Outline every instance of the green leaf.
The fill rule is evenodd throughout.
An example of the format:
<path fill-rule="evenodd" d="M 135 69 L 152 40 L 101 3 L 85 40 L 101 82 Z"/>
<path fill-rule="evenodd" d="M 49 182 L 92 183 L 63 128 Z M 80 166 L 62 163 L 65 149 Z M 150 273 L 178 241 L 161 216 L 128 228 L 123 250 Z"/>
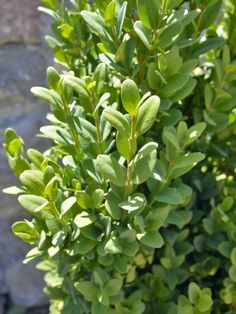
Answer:
<path fill-rule="evenodd" d="M 111 157 L 106 155 L 98 155 L 97 160 L 97 166 L 99 167 L 100 171 L 104 173 L 107 177 L 113 184 L 121 187 L 125 186 L 126 180 L 127 172 L 126 168 L 122 165 L 119 164 L 118 161 Z"/>
<path fill-rule="evenodd" d="M 122 251 L 124 255 L 128 256 L 129 257 L 134 257 L 137 253 L 139 249 L 139 245 L 137 241 L 130 242 L 126 241 L 125 240 L 122 244 L 123 251 Z"/>
<path fill-rule="evenodd" d="M 91 12 L 83 10 L 80 13 L 85 22 L 86 23 L 87 23 L 90 29 L 93 33 L 97 35 L 104 36 L 105 34 L 105 23 L 102 17 L 98 14 L 94 12 Z"/>
<path fill-rule="evenodd" d="M 120 220 L 121 216 L 121 209 L 119 207 L 120 199 L 118 197 L 111 193 L 109 193 L 106 200 L 105 205 L 106 210 L 111 217 L 116 220 Z"/>
<path fill-rule="evenodd" d="M 63 78 L 64 82 L 68 85 L 74 90 L 78 93 L 78 95 L 82 96 L 86 98 L 89 97 L 89 94 L 87 90 L 86 89 L 84 81 L 81 79 L 71 75 L 65 75 Z"/>
<path fill-rule="evenodd" d="M 187 83 L 189 79 L 189 75 L 183 74 L 178 73 L 168 78 L 166 85 L 162 87 L 162 93 L 167 97 L 169 97 L 173 95 L 179 90 Z"/>
<path fill-rule="evenodd" d="M 91 198 L 92 206 L 93 208 L 97 208 L 98 209 L 101 205 L 104 198 L 104 191 L 101 189 L 96 189 L 92 194 Z"/>
<path fill-rule="evenodd" d="M 154 122 L 156 118 L 156 116 L 160 106 L 160 98 L 157 96 L 152 96 L 146 100 L 141 106 L 139 109 L 137 117 L 137 122 L 136 126 L 137 132 L 140 135 L 145 133 L 150 129 Z"/>
<path fill-rule="evenodd" d="M 133 80 L 129 79 L 127 79 L 122 83 L 121 90 L 121 97 L 123 106 L 126 111 L 132 115 L 135 111 L 138 104 L 140 100 L 140 95 L 137 86 Z"/>
<path fill-rule="evenodd" d="M 192 306 L 189 301 L 184 295 L 180 295 L 178 299 L 178 308 L 180 313 L 183 314 L 194 314 L 194 311 Z"/>
<path fill-rule="evenodd" d="M 80 281 L 75 283 L 75 288 L 84 296 L 87 301 L 92 302 L 96 300 L 99 292 L 99 288 L 93 283 L 89 281 Z"/>
<path fill-rule="evenodd" d="M 167 6 L 168 9 L 170 10 L 175 8 L 179 6 L 183 1 L 184 0 L 167 0 L 168 5 Z"/>
<path fill-rule="evenodd" d="M 27 152 L 27 154 L 30 159 L 33 163 L 38 169 L 41 169 L 42 164 L 45 157 L 44 156 L 42 153 L 34 149 L 28 149 Z"/>
<path fill-rule="evenodd" d="M 107 313 L 108 309 L 108 306 L 105 305 L 97 301 L 95 302 L 93 302 L 92 305 L 91 310 L 91 314 L 107 314 L 108 312 Z"/>
<path fill-rule="evenodd" d="M 230 256 L 232 264 L 235 266 L 236 266 L 236 249 L 235 247 L 232 251 Z"/>
<path fill-rule="evenodd" d="M 71 251 L 70 250 L 70 255 L 78 255 L 76 254 L 84 255 L 88 253 L 93 250 L 96 246 L 97 242 L 89 239 L 82 236 L 79 237 L 79 241 L 77 240 L 74 244 Z"/>
<path fill-rule="evenodd" d="M 180 150 L 179 144 L 175 134 L 172 133 L 171 130 L 169 132 L 168 128 L 165 128 L 163 134 L 163 138 L 165 143 L 168 144 L 168 142 L 172 144 L 176 151 L 179 152 Z"/>
<path fill-rule="evenodd" d="M 102 95 L 104 90 L 106 77 L 107 75 L 107 67 L 104 63 L 100 63 L 96 68 L 94 73 L 93 78 L 96 82 L 96 90 L 97 96 L 98 96 Z M 101 100 L 103 96 L 102 96 L 99 102 L 102 103 Z M 110 95 L 106 93 L 105 95 Z"/>
<path fill-rule="evenodd" d="M 106 271 L 103 269 L 99 267 L 95 267 L 92 273 L 92 279 L 98 287 L 103 287 L 105 283 L 109 280 L 109 277 Z"/>
<path fill-rule="evenodd" d="M 203 294 L 202 293 L 198 302 L 198 308 L 200 312 L 205 313 L 205 312 L 210 310 L 213 304 L 213 302 L 211 296 Z"/>
<path fill-rule="evenodd" d="M 109 121 L 112 126 L 121 134 L 126 136 L 126 135 L 130 133 L 130 128 L 129 123 L 127 119 L 123 114 L 116 110 L 112 108 L 108 108 L 104 110 L 104 116 L 107 121 Z"/>
<path fill-rule="evenodd" d="M 6 188 L 2 190 L 2 192 L 7 194 L 14 195 L 26 193 L 24 192 L 26 191 L 16 186 L 12 186 L 7 188 Z"/>
<path fill-rule="evenodd" d="M 121 276 L 120 278 L 112 279 L 110 279 L 108 283 L 105 286 L 105 288 L 109 296 L 113 296 L 117 295 L 122 287 L 123 281 Z"/>
<path fill-rule="evenodd" d="M 159 44 L 161 48 L 164 49 L 168 48 L 178 37 L 181 34 L 183 27 L 182 23 L 178 21 L 176 21 L 170 25 L 166 26 L 162 31 L 159 37 L 159 41 L 158 46 Z"/>
<path fill-rule="evenodd" d="M 40 128 L 41 134 L 42 132 L 45 136 L 46 137 L 51 139 L 57 142 L 68 145 L 69 144 L 73 144 L 73 142 L 70 133 L 66 130 L 58 126 L 50 125 L 48 126 L 44 126 Z"/>
<path fill-rule="evenodd" d="M 126 134 L 123 134 L 123 135 L 118 132 L 117 131 L 116 140 L 116 145 L 117 149 L 121 156 L 123 156 L 126 160 L 130 160 L 130 155 L 129 142 L 130 132 Z"/>
<path fill-rule="evenodd" d="M 137 237 L 139 241 L 147 246 L 151 247 L 152 248 L 160 248 L 164 245 L 164 241 L 162 237 L 158 231 L 148 231 L 142 234 L 137 234 Z"/>
<path fill-rule="evenodd" d="M 170 97 L 170 100 L 173 102 L 175 102 L 183 99 L 190 95 L 194 89 L 197 83 L 198 82 L 194 79 L 190 78 L 184 86 L 177 91 L 176 90 L 175 94 Z"/>
<path fill-rule="evenodd" d="M 129 197 L 128 201 L 123 202 L 118 205 L 122 208 L 122 209 L 127 211 L 130 212 L 138 210 L 141 211 L 146 205 L 146 200 L 143 194 L 139 193 L 137 194 L 135 194 Z"/>
<path fill-rule="evenodd" d="M 91 198 L 86 192 L 82 191 L 78 191 L 77 193 L 76 191 L 76 195 L 78 203 L 81 208 L 86 209 L 90 208 L 92 206 L 91 202 Z"/>
<path fill-rule="evenodd" d="M 60 17 L 58 13 L 54 10 L 47 8 L 39 6 L 38 9 L 40 12 L 44 12 L 45 13 L 51 17 L 56 20 L 60 20 Z"/>
<path fill-rule="evenodd" d="M 113 26 L 115 24 L 116 14 L 116 0 L 112 0 L 108 5 L 106 9 L 104 17 L 105 23 L 109 26 Z"/>
<path fill-rule="evenodd" d="M 158 144 L 154 142 L 150 142 L 143 146 L 138 152 L 134 158 L 133 163 L 133 172 L 132 176 L 134 184 L 138 184 L 138 185 L 144 182 L 152 175 L 157 159 L 157 150 Z"/>
<path fill-rule="evenodd" d="M 227 258 L 230 258 L 232 248 L 232 244 L 231 246 L 230 242 L 226 241 L 224 241 L 220 243 L 217 248 L 222 255 Z"/>
<path fill-rule="evenodd" d="M 181 204 L 183 201 L 183 199 L 181 195 L 176 188 L 165 187 L 163 190 L 156 195 L 155 200 L 157 200 L 159 202 L 175 205 Z"/>
<path fill-rule="evenodd" d="M 145 46 L 148 50 L 150 50 L 152 49 L 151 42 L 151 31 L 145 27 L 141 21 L 136 21 L 134 24 L 134 29 L 136 33 L 141 41 Z"/>
<path fill-rule="evenodd" d="M 151 29 L 151 30 L 155 30 L 157 28 L 159 21 L 159 17 L 160 1 L 158 0 L 148 0 L 150 1 L 142 0 L 137 0 L 137 9 L 139 17 L 145 27 Z"/>
<path fill-rule="evenodd" d="M 117 255 L 114 260 L 114 267 L 116 271 L 122 274 L 127 272 L 127 266 L 128 258 L 126 256 L 122 255 Z"/>
<path fill-rule="evenodd" d="M 116 238 L 112 238 L 106 243 L 105 248 L 106 253 L 111 254 L 117 254 L 122 253 L 122 247 L 118 239 Z"/>
<path fill-rule="evenodd" d="M 175 178 L 181 176 L 193 168 L 198 162 L 202 161 L 205 157 L 205 155 L 201 153 L 190 153 L 190 154 L 183 156 L 182 156 L 178 158 L 172 171 L 170 176 L 171 178 Z"/>
<path fill-rule="evenodd" d="M 211 38 L 207 38 L 207 40 L 202 43 L 195 46 L 194 47 L 192 54 L 192 58 L 195 58 L 199 56 L 200 55 L 204 54 L 209 51 L 218 47 L 220 47 L 224 45 L 224 39 L 220 37 L 209 37 Z"/>
<path fill-rule="evenodd" d="M 23 264 L 26 264 L 42 256 L 43 252 L 41 251 L 36 247 L 32 249 L 27 253 L 23 262 Z"/>
<path fill-rule="evenodd" d="M 124 231 L 120 234 L 120 236 L 119 237 L 122 242 L 125 243 L 133 243 L 136 239 L 136 231 L 133 229 L 128 229 Z"/>
<path fill-rule="evenodd" d="M 108 307 L 109 305 L 109 296 L 106 290 L 105 289 L 101 289 L 103 290 L 99 293 L 98 298 L 98 302 L 102 305 Z"/>
<path fill-rule="evenodd" d="M 209 5 L 207 5 L 206 9 L 203 13 L 200 20 L 199 29 L 201 31 L 208 28 L 209 26 L 213 24 L 220 12 L 221 7 L 222 3 L 220 0 L 216 0 L 218 1 L 209 1 Z"/>
<path fill-rule="evenodd" d="M 189 145 L 198 139 L 201 135 L 205 129 L 206 127 L 206 123 L 202 122 L 199 123 L 190 128 L 187 133 L 187 138 L 185 144 L 185 145 Z"/>
<path fill-rule="evenodd" d="M 104 234 L 104 230 L 101 225 L 97 224 L 99 223 L 93 223 L 95 224 L 91 224 L 85 227 L 81 228 L 81 234 L 85 237 L 91 240 L 96 241 L 101 241 Z"/>
<path fill-rule="evenodd" d="M 232 265 L 229 270 L 229 275 L 231 279 L 235 282 L 236 282 L 236 265 Z"/>
<path fill-rule="evenodd" d="M 118 12 L 117 17 L 116 30 L 119 38 L 121 35 L 123 26 L 126 14 L 127 6 L 127 1 L 124 1 L 121 7 Z"/>
<path fill-rule="evenodd" d="M 41 171 L 33 170 L 25 170 L 20 176 L 20 180 L 23 185 L 27 188 L 30 193 L 37 195 L 42 195 L 44 190 L 45 186 L 43 182 L 43 175 Z"/>
<path fill-rule="evenodd" d="M 201 291 L 199 287 L 196 283 L 192 282 L 189 284 L 188 291 L 188 296 L 191 303 L 193 304 L 197 303 L 197 302 L 199 299 L 201 295 Z"/>
<path fill-rule="evenodd" d="M 40 98 L 53 105 L 55 109 L 58 107 L 62 106 L 62 100 L 59 94 L 56 92 L 52 90 L 49 90 L 45 88 L 41 87 L 32 87 L 31 90 L 32 93 L 36 96 Z"/>
<path fill-rule="evenodd" d="M 45 198 L 35 195 L 22 195 L 20 196 L 19 196 L 18 200 L 22 207 L 23 207 L 27 210 L 33 214 L 37 214 L 40 210 L 44 211 L 47 209 L 47 211 L 50 207 L 50 206 L 49 202 Z M 45 213 L 45 215 L 49 217 L 47 218 L 53 218 L 53 216 L 46 212 Z"/>
<path fill-rule="evenodd" d="M 63 217 L 73 206 L 77 201 L 76 197 L 72 196 L 70 197 L 64 201 L 63 202 L 61 205 L 61 217 Z"/>
<path fill-rule="evenodd" d="M 94 221 L 94 217 L 93 217 L 86 212 L 82 212 L 76 216 L 74 220 L 74 222 L 77 226 L 79 228 L 83 228 L 93 223 Z"/>
<path fill-rule="evenodd" d="M 11 155 L 18 154 L 19 154 L 22 147 L 22 141 L 18 138 L 17 138 L 13 140 L 9 143 L 7 149 L 9 154 L 10 153 Z"/>
<path fill-rule="evenodd" d="M 42 3 L 46 6 L 53 10 L 56 10 L 58 8 L 58 4 L 57 1 L 53 0 L 42 0 Z"/>
<path fill-rule="evenodd" d="M 152 62 L 154 63 L 150 63 L 148 68 L 147 77 L 149 85 L 152 89 L 157 91 L 160 87 L 163 82 L 165 82 L 165 79 L 163 78 L 158 70 L 156 63 Z"/>
<path fill-rule="evenodd" d="M 182 65 L 182 57 L 180 57 L 179 52 L 179 47 L 175 46 L 173 47 L 172 47 L 167 55 L 165 56 L 166 60 L 166 72 L 168 76 L 175 75 L 180 69 Z"/>
<path fill-rule="evenodd" d="M 58 246 L 62 245 L 65 240 L 67 236 L 69 231 L 69 227 L 67 226 L 65 226 L 62 230 L 58 231 L 53 237 L 52 239 L 52 243 L 54 246 Z"/>
<path fill-rule="evenodd" d="M 52 200 L 56 200 L 57 199 L 58 191 L 58 183 L 57 178 L 55 175 L 47 184 L 44 190 L 44 195 L 47 197 Z"/>
<path fill-rule="evenodd" d="M 79 135 L 87 142 L 88 141 L 92 143 L 96 143 L 97 136 L 96 132 L 97 132 L 96 128 L 93 124 L 86 120 L 82 118 L 79 118 L 78 121 L 78 126 L 79 124 L 78 131 Z"/>
<path fill-rule="evenodd" d="M 61 24 L 59 27 L 58 25 L 58 30 L 59 30 L 63 38 L 64 37 L 66 39 L 70 39 L 70 38 L 72 35 L 74 31 L 74 28 L 70 25 L 66 23 Z"/>
<path fill-rule="evenodd" d="M 32 222 L 28 221 L 29 220 L 25 220 L 23 221 L 19 221 L 13 224 L 12 229 L 13 233 L 22 240 L 28 243 L 32 244 L 38 241 L 39 237 L 36 229 Z"/>

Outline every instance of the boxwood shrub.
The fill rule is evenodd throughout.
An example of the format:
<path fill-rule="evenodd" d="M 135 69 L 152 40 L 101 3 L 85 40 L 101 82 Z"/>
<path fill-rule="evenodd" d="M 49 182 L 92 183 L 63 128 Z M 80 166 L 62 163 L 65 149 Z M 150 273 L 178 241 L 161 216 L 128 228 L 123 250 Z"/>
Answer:
<path fill-rule="evenodd" d="M 25 263 L 39 259 L 37 267 L 45 272 L 45 292 L 51 301 L 50 314 L 83 314 L 155 314 L 231 314 L 236 313 L 236 216 L 235 205 L 236 187 L 235 182 L 236 148 L 236 9 L 234 0 L 89 0 L 72 0 L 68 1 L 44 0 L 40 10 L 52 17 L 52 35 L 45 38 L 54 53 L 56 65 L 47 69 L 48 87 L 32 87 L 32 93 L 49 104 L 48 125 L 40 127 L 40 136 L 50 140 L 51 146 L 43 153 L 33 148 L 26 149 L 22 138 L 12 129 L 6 129 L 4 147 L 10 166 L 19 179 L 19 186 L 4 189 L 8 194 L 17 194 L 20 205 L 30 213 L 29 218 L 15 223 L 11 228 L 16 236 L 33 246 L 26 256 Z"/>

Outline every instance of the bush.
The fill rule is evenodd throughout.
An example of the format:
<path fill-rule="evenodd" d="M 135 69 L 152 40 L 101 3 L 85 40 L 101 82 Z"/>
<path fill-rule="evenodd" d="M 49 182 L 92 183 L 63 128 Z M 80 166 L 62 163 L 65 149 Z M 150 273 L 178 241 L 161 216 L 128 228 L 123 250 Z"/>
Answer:
<path fill-rule="evenodd" d="M 56 0 L 43 0 L 44 6 L 39 8 L 54 19 L 52 26 L 54 37 L 47 36 L 46 40 L 54 52 L 56 61 L 64 67 L 61 75 L 52 66 L 47 69 L 48 87 L 32 87 L 33 94 L 48 102 L 51 111 L 47 116 L 50 123 L 40 129 L 40 136 L 51 139 L 52 146 L 43 153 L 33 149 L 25 150 L 23 139 L 12 129 L 6 129 L 4 147 L 11 167 L 20 180 L 20 186 L 8 188 L 4 192 L 19 194 L 19 203 L 35 218 L 14 223 L 12 228 L 17 237 L 35 246 L 26 256 L 25 263 L 38 258 L 43 259 L 37 267 L 47 272 L 45 278 L 47 286 L 45 290 L 51 301 L 50 313 L 137 314 L 145 313 L 178 314 L 236 313 L 236 254 L 235 173 L 236 95 L 235 26 L 235 1 L 207 0 L 131 0 L 127 1 L 115 0 L 71 0 L 67 7 Z"/>

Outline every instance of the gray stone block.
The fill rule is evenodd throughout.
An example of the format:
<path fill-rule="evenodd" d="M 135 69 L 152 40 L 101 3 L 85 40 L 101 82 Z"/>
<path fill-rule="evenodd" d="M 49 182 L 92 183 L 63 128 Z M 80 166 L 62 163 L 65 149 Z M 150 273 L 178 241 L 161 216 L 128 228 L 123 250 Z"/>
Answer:
<path fill-rule="evenodd" d="M 41 33 L 39 19 L 39 15 L 37 11 L 37 7 L 41 4 L 41 0 L 0 0 L 0 10 L 1 14 L 0 25 L 0 44 L 21 42 L 28 43 L 40 43 Z"/>
<path fill-rule="evenodd" d="M 46 69 L 48 62 L 52 54 L 43 41 L 43 36 L 47 33 L 50 26 L 50 22 L 48 18 L 41 16 L 37 10 L 37 6 L 41 4 L 41 0 L 0 0 L 0 10 L 1 14 L 0 23 L 0 205 L 0 294 L 4 294 L 9 293 L 10 298 L 16 305 L 31 306 L 37 306 L 47 303 L 47 300 L 41 291 L 43 286 L 42 273 L 35 270 L 33 265 L 22 265 L 22 261 L 25 254 L 31 247 L 12 235 L 11 226 L 14 222 L 28 217 L 28 213 L 21 209 L 17 202 L 17 197 L 6 195 L 1 192 L 3 188 L 18 184 L 18 180 L 14 176 L 9 168 L 2 146 L 4 129 L 8 127 L 13 127 L 20 135 L 24 140 L 27 148 L 32 147 L 39 149 L 43 151 L 47 146 L 46 141 L 35 137 L 41 125 L 46 123 L 45 115 L 48 110 L 48 106 L 37 100 L 30 92 L 31 87 L 37 85 L 45 85 Z M 0 305 L 0 314 L 1 314 L 1 303 Z"/>
<path fill-rule="evenodd" d="M 23 265 L 21 261 L 6 269 L 5 281 L 10 293 L 12 303 L 15 305 L 27 307 L 34 307 L 42 305 L 46 305 L 48 302 L 47 298 L 42 291 L 44 284 L 42 277 L 42 273 L 35 269 L 35 265 L 31 264 Z"/>

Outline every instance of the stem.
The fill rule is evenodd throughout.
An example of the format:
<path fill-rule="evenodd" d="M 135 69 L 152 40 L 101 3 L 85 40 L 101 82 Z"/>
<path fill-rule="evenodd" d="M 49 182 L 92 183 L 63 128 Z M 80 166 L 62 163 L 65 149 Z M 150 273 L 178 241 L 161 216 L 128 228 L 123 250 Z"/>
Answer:
<path fill-rule="evenodd" d="M 98 153 L 101 154 L 103 153 L 102 140 L 100 128 L 100 123 L 98 113 L 96 112 L 97 113 L 93 113 L 93 118 L 95 123 L 97 139 L 97 143 Z M 93 109 L 95 110 L 97 102 L 96 99 L 95 95 L 93 93 L 93 98 L 92 96 L 93 102 Z"/>
<path fill-rule="evenodd" d="M 129 140 L 129 160 L 127 160 L 127 165 L 128 163 L 127 170 L 127 178 L 125 186 L 125 192 L 124 197 L 125 201 L 127 201 L 130 194 L 131 194 L 133 186 L 132 178 L 133 166 L 133 157 L 135 153 L 136 149 L 136 114 L 133 114 L 131 118 L 131 132 Z M 122 215 L 121 221 L 122 219 L 122 222 L 126 219 L 127 213 L 124 209 Z"/>
<path fill-rule="evenodd" d="M 62 97 L 64 107 L 65 115 L 66 113 L 66 118 L 71 118 L 72 123 L 73 121 L 73 127 L 70 122 L 69 124 L 68 122 L 68 124 L 70 131 L 71 134 L 76 146 L 80 151 L 80 142 L 78 134 L 76 128 L 74 124 L 73 115 L 72 115 L 70 110 L 69 109 L 68 105 L 65 100 L 63 96 Z"/>
<path fill-rule="evenodd" d="M 52 203 L 51 211 L 57 220 L 61 222 L 60 217 L 60 213 L 56 207 L 54 203 Z"/>
<path fill-rule="evenodd" d="M 95 110 L 97 103 L 96 95 L 94 93 L 92 96 L 93 106 L 94 113 L 93 111 L 93 117 L 96 129 L 96 134 L 97 138 L 96 145 L 97 143 L 98 154 L 102 154 L 103 153 L 102 136 L 101 137 L 100 122 L 98 112 L 95 112 Z M 105 190 L 106 188 L 106 178 L 104 173 L 102 171 L 102 185 Z"/>
<path fill-rule="evenodd" d="M 95 124 L 97 137 L 97 145 L 99 154 L 102 154 L 103 152 L 102 144 L 101 131 L 100 133 L 99 118 L 97 114 L 94 117 Z"/>
<path fill-rule="evenodd" d="M 170 184 L 170 180 L 169 177 L 171 173 L 173 168 L 174 168 L 176 161 L 183 151 L 184 147 L 185 146 L 181 147 L 179 154 L 177 155 L 175 159 L 170 162 L 168 168 L 166 175 L 166 183 L 161 185 L 162 186 L 158 186 L 158 188 L 152 192 L 149 198 L 149 202 L 148 202 L 151 207 L 155 201 L 155 196 L 159 193 L 167 186 Z"/>

